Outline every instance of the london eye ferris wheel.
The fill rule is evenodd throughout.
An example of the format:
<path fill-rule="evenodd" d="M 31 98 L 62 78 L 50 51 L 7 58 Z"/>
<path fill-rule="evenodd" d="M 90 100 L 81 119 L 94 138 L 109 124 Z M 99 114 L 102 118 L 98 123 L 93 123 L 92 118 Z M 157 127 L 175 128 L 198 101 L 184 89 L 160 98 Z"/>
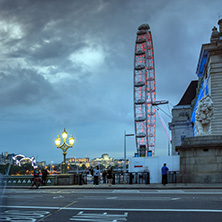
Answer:
<path fill-rule="evenodd" d="M 156 98 L 155 79 L 154 56 L 153 45 L 151 33 L 150 28 L 148 24 L 142 24 L 138 28 L 135 47 L 134 68 L 134 110 L 135 132 L 137 152 L 142 156 L 154 156 L 155 146 L 156 117 Z"/>

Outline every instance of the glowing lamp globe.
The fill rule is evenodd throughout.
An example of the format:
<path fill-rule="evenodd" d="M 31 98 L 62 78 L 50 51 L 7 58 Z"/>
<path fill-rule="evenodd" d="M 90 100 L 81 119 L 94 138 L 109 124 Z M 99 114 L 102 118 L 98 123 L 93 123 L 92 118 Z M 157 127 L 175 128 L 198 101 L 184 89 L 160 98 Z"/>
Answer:
<path fill-rule="evenodd" d="M 75 141 L 76 140 L 72 137 L 72 133 L 69 139 L 69 142 L 72 147 L 73 145 Z"/>
<path fill-rule="evenodd" d="M 61 139 L 59 138 L 59 134 L 55 140 L 55 143 L 57 147 L 60 145 Z"/>
<path fill-rule="evenodd" d="M 67 138 L 67 133 L 64 128 L 64 131 L 62 133 L 62 137 L 65 141 Z"/>

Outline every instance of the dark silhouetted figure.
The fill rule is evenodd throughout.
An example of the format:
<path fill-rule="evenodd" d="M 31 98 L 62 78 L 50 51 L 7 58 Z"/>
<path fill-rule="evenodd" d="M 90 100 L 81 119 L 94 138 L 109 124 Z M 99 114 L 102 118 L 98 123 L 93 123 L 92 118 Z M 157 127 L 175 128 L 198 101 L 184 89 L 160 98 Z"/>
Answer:
<path fill-rule="evenodd" d="M 103 181 L 104 185 L 106 183 L 106 179 L 107 173 L 105 169 L 104 169 L 102 173 Z"/>
<path fill-rule="evenodd" d="M 161 167 L 162 175 L 162 184 L 165 185 L 167 184 L 167 178 L 168 170 L 169 170 L 167 166 L 166 167 L 166 163 L 165 162 L 162 168 Z"/>
<path fill-rule="evenodd" d="M 110 166 L 107 172 L 107 177 L 109 186 L 111 186 L 112 182 L 113 174 L 112 168 Z"/>
<path fill-rule="evenodd" d="M 45 185 L 46 185 L 46 179 L 48 175 L 48 171 L 47 168 L 44 168 L 42 171 L 42 184 Z"/>

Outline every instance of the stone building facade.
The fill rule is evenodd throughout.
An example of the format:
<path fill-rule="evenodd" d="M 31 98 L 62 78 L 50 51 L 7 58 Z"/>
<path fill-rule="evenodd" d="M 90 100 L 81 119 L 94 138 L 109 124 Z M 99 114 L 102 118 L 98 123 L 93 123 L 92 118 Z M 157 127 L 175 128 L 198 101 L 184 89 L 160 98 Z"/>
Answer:
<path fill-rule="evenodd" d="M 198 64 L 197 69 L 197 75 L 199 79 L 198 82 L 198 87 L 199 91 L 196 99 L 196 103 L 192 114 L 194 123 L 194 118 L 198 101 L 203 97 L 208 94 L 212 99 L 214 105 L 214 109 L 212 119 L 210 122 L 210 125 L 208 134 L 218 135 L 222 135 L 222 103 L 221 99 L 222 95 L 222 41 L 222 19 L 218 21 L 219 28 L 218 32 L 216 27 L 213 28 L 211 36 L 210 43 L 206 44 L 203 44 L 201 50 Z"/>
<path fill-rule="evenodd" d="M 176 152 L 176 147 L 181 145 L 184 139 L 184 138 L 193 136 L 193 124 L 191 121 L 191 114 L 192 108 L 191 104 L 196 95 L 197 81 L 192 81 L 188 87 L 179 103 L 175 106 L 173 107 L 172 112 L 172 122 L 168 124 L 171 131 L 172 137 L 172 155 L 178 155 L 177 150 Z"/>
<path fill-rule="evenodd" d="M 199 136 L 187 138 L 183 141 L 182 146 L 179 147 L 180 157 L 180 174 L 177 179 L 178 182 L 187 183 L 222 183 L 222 135 L 211 135 L 209 136 Z"/>
<path fill-rule="evenodd" d="M 188 119 L 192 124 L 193 136 L 187 137 L 184 138 L 181 144 L 178 143 L 179 138 L 175 138 L 175 147 L 180 156 L 180 174 L 177 182 L 190 183 L 222 183 L 222 100 L 221 102 L 222 95 L 222 19 L 218 21 L 219 32 L 216 27 L 213 27 L 211 36 L 210 43 L 202 45 L 196 73 L 198 77 L 198 81 L 196 89 L 195 97 L 190 105 L 190 111 L 187 107 L 187 113 L 191 112 Z M 173 126 L 172 134 L 174 129 L 176 137 L 182 133 L 174 127 L 174 122 L 172 121 L 171 125 Z M 178 114 L 173 109 L 173 121 L 179 120 Z M 179 116 L 184 112 L 181 108 L 179 111 Z M 185 119 L 181 122 L 186 123 Z"/>

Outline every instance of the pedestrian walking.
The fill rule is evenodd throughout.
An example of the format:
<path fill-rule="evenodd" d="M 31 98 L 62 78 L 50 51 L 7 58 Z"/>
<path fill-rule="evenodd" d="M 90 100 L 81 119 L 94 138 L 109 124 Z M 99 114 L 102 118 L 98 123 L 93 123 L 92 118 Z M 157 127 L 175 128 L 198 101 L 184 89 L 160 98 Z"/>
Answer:
<path fill-rule="evenodd" d="M 39 172 L 38 168 L 35 168 L 33 174 L 33 179 L 32 184 L 30 188 L 31 190 L 35 185 L 36 189 L 40 186 L 41 182 L 41 179 L 39 177 Z"/>
<path fill-rule="evenodd" d="M 98 166 L 96 166 L 96 168 L 94 170 L 94 185 L 98 186 L 99 185 L 100 171 Z"/>
<path fill-rule="evenodd" d="M 112 182 L 113 174 L 112 168 L 110 167 L 109 166 L 107 173 L 107 177 L 109 186 L 111 186 Z"/>
<path fill-rule="evenodd" d="M 165 162 L 162 168 L 161 167 L 162 175 L 162 184 L 165 185 L 167 184 L 167 175 L 169 170 L 167 166 L 166 167 L 166 163 Z"/>

